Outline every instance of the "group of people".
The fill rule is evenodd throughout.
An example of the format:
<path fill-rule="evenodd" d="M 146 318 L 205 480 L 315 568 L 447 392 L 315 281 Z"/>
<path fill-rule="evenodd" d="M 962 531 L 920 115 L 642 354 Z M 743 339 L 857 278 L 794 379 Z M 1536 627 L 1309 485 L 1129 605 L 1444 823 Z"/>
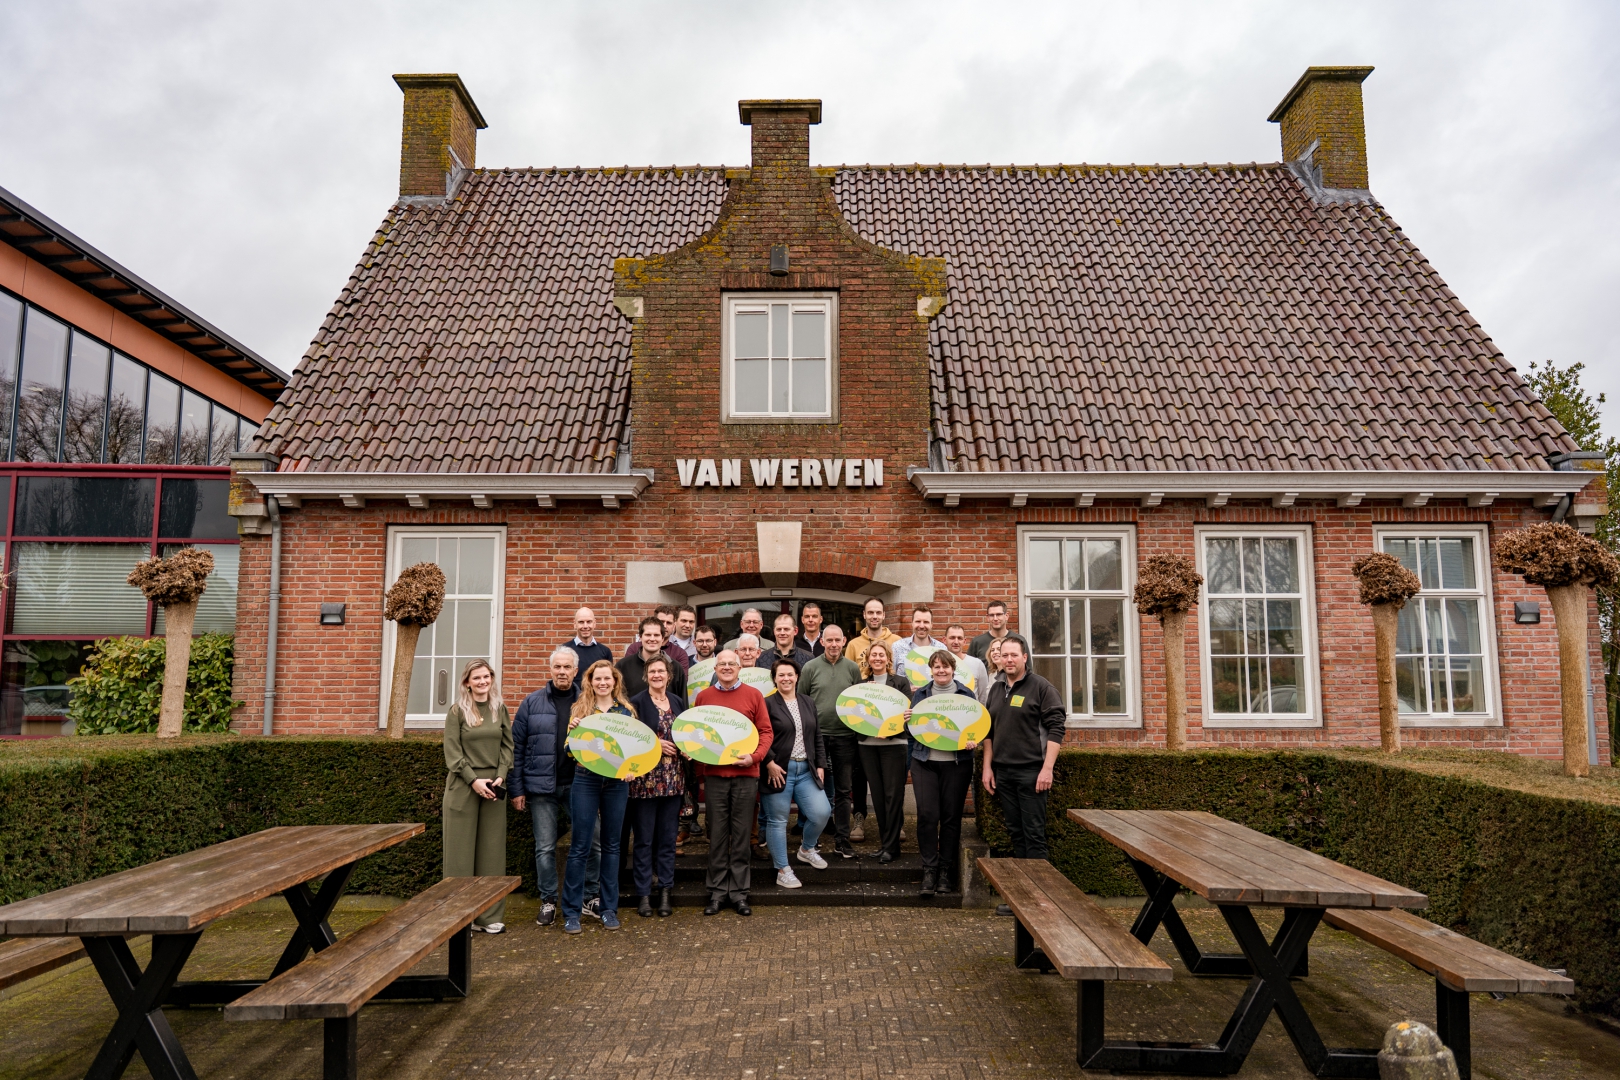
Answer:
<path fill-rule="evenodd" d="M 638 915 L 671 915 L 675 855 L 686 838 L 704 831 L 695 813 L 701 791 L 709 841 L 706 916 L 729 907 L 747 917 L 754 840 L 762 831 L 779 887 L 801 887 L 789 858 L 789 811 L 799 808 L 797 863 L 826 870 L 819 841 L 831 824 L 833 857 L 859 859 L 853 842 L 865 839 L 865 795 L 870 792 L 881 864 L 900 856 L 908 774 L 915 799 L 923 896 L 960 889 L 960 833 L 975 751 L 936 751 L 903 731 L 885 738 L 848 728 L 836 710 L 839 694 L 863 683 L 880 683 L 904 694 L 915 709 L 936 693 L 977 698 L 991 715 L 990 733 L 983 741 L 982 785 L 1000 800 L 1016 857 L 1045 859 L 1045 803 L 1067 716 L 1060 692 L 1029 669 L 1028 643 L 1009 631 L 1006 604 L 988 604 L 988 629 L 970 641 L 965 626 L 951 623 L 936 640 L 929 605 L 913 605 L 909 637 L 888 629 L 885 605 L 875 597 L 864 604 L 861 629 L 851 638 L 810 600 L 798 615 L 777 614 L 766 646 L 763 613 L 751 608 L 740 617 L 738 636 L 722 643 L 691 607 L 662 606 L 639 623 L 637 636 L 619 660 L 597 637 L 594 611 L 578 609 L 574 637 L 549 656 L 549 680 L 508 715 L 495 670 L 485 659 L 468 662 L 445 723 L 445 876 L 505 875 L 505 806 L 531 814 L 543 927 L 562 917 L 565 933 L 580 934 L 585 916 L 617 930 L 621 857 L 628 838 Z M 568 732 L 584 718 L 600 713 L 618 713 L 644 724 L 660 743 L 659 762 L 645 774 L 623 781 L 577 767 L 567 748 Z M 722 705 L 748 718 L 759 734 L 756 749 L 734 765 L 701 765 L 684 756 L 671 737 L 675 719 L 689 707 Z M 692 665 L 713 659 L 712 682 L 688 696 Z M 563 806 L 568 808 L 571 838 L 561 874 L 556 849 Z M 768 696 L 742 678 L 746 667 L 768 669 L 774 691 Z M 474 923 L 484 932 L 503 932 L 503 904 Z M 919 666 L 915 687 L 906 666 Z"/>

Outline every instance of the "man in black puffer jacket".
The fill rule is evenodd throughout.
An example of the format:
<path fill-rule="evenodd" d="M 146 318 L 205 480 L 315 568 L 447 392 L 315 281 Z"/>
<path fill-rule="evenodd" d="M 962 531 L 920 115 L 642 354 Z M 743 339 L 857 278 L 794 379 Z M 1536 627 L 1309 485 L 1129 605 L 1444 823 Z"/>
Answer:
<path fill-rule="evenodd" d="M 556 856 L 560 815 L 568 803 L 575 765 L 566 748 L 569 713 L 578 695 L 574 682 L 578 667 L 578 655 L 566 645 L 555 650 L 549 659 L 551 681 L 525 698 L 518 709 L 513 722 L 514 762 L 506 789 L 513 794 L 512 805 L 515 811 L 529 810 L 533 826 L 537 877 L 543 903 L 537 923 L 548 927 L 555 921 L 559 894 L 559 880 Z M 587 868 L 584 912 L 600 919 L 599 870 L 600 839 L 595 837 Z"/>

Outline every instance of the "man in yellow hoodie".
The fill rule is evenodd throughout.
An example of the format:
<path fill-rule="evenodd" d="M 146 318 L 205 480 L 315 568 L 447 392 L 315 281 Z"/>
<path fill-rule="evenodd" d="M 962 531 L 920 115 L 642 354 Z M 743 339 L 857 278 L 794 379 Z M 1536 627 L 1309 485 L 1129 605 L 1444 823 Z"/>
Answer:
<path fill-rule="evenodd" d="M 867 650 L 874 641 L 881 641 L 892 649 L 895 643 L 901 640 L 899 635 L 884 626 L 886 611 L 882 601 L 874 597 L 866 602 L 863 611 L 865 624 L 860 633 L 851 639 L 845 653 L 850 660 L 858 665 L 862 664 Z M 896 662 L 895 658 L 891 655 L 890 669 L 893 670 Z"/>

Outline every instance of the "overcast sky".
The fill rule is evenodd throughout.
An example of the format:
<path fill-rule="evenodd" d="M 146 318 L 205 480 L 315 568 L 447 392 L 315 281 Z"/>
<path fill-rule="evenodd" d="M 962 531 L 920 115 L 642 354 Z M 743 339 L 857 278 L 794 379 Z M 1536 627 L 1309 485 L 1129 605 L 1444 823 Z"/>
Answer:
<path fill-rule="evenodd" d="M 1278 160 L 1278 130 L 1264 119 L 1308 64 L 1376 65 L 1364 86 L 1372 189 L 1521 371 L 1533 361 L 1586 362 L 1588 386 L 1609 392 L 1605 427 L 1620 435 L 1620 197 L 1620 3 L 1579 3 L 1126 3 L 637 3 L 131 3 L 10 0 L 0 7 L 0 184 L 286 369 L 295 365 L 397 191 L 401 97 L 391 73 L 457 71 L 491 126 L 479 135 L 479 165 L 747 164 L 749 132 L 737 123 L 738 98 L 821 97 L 825 121 L 811 132 L 814 162 L 1174 163 Z"/>

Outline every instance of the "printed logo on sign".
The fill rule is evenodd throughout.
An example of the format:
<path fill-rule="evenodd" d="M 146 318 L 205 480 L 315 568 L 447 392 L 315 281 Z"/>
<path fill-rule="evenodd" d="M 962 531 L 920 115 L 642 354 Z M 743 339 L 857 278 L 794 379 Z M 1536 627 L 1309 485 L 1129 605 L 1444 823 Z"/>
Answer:
<path fill-rule="evenodd" d="M 662 748 L 650 729 L 635 719 L 621 714 L 599 713 L 584 718 L 568 735 L 567 745 L 569 752 L 580 765 L 599 775 L 622 780 L 646 774 L 656 766 L 662 755 Z"/>
<path fill-rule="evenodd" d="M 750 719 L 737 711 L 721 706 L 710 705 L 689 709 L 676 718 L 672 726 L 672 741 L 689 757 L 704 764 L 717 765 L 735 765 L 751 755 L 758 747 L 759 732 Z"/>
<path fill-rule="evenodd" d="M 715 658 L 710 658 L 705 660 L 695 661 L 690 665 L 687 675 L 687 700 L 693 700 L 699 692 L 713 685 L 714 680 Z"/>
<path fill-rule="evenodd" d="M 868 737 L 888 738 L 900 734 L 904 729 L 903 714 L 909 706 L 909 699 L 898 690 L 880 683 L 860 683 L 838 694 L 835 705 L 837 715 L 850 730 Z"/>
<path fill-rule="evenodd" d="M 990 715 L 976 699 L 956 694 L 936 694 L 926 699 L 913 709 L 908 728 L 912 736 L 929 748 L 948 752 L 974 749 L 990 731 Z"/>
<path fill-rule="evenodd" d="M 752 686 L 766 697 L 778 693 L 770 671 L 764 668 L 748 667 L 741 670 L 741 680 L 744 684 Z"/>
<path fill-rule="evenodd" d="M 903 674 L 914 689 L 919 689 L 931 681 L 932 677 L 929 659 L 938 648 L 937 644 L 931 647 L 914 648 L 901 661 Z"/>

